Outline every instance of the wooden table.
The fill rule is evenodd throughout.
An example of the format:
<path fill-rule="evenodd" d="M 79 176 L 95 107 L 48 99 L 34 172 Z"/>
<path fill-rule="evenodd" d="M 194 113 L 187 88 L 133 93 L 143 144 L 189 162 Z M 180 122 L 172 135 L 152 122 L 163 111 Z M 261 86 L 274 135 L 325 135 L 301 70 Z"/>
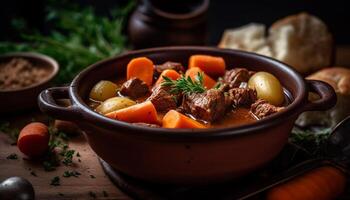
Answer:
<path fill-rule="evenodd" d="M 13 142 L 7 135 L 0 132 L 0 181 L 12 176 L 18 176 L 23 177 L 30 181 L 33 185 L 36 193 L 36 198 L 39 200 L 52 200 L 56 199 L 65 200 L 102 199 L 125 200 L 130 198 L 116 187 L 113 184 L 105 174 L 102 169 L 96 155 L 87 143 L 83 135 L 80 135 L 70 140 L 69 144 L 69 148 L 74 150 L 80 154 L 80 157 L 73 156 L 73 166 L 60 165 L 55 171 L 48 172 L 44 170 L 40 162 L 25 159 L 26 157 L 18 150 L 17 146 L 10 144 Z M 45 121 L 45 118 L 36 112 L 16 117 L 10 121 L 16 119 L 15 126 L 20 128 L 24 126 L 24 124 L 31 121 L 34 115 L 36 121 Z M 70 177 L 66 178 L 62 176 L 65 170 L 75 170 L 82 174 L 78 177 Z M 54 186 L 50 185 L 51 179 L 56 176 L 60 176 L 60 186 Z M 15 160 L 7 159 L 8 155 L 16 153 L 19 158 Z M 107 193 L 107 197 L 103 194 L 103 190 Z M 31 175 L 33 171 L 37 175 L 35 176 Z M 92 197 L 95 193 L 96 198 Z M 81 162 L 78 161 L 79 158 Z"/>
<path fill-rule="evenodd" d="M 0 181 L 12 176 L 19 176 L 28 179 L 33 185 L 35 189 L 37 199 L 44 200 L 51 200 L 55 199 L 66 200 L 70 199 L 75 200 L 82 199 L 132 199 L 119 190 L 105 175 L 101 167 L 96 155 L 91 149 L 82 135 L 70 141 L 70 148 L 79 152 L 81 156 L 81 162 L 77 162 L 77 157 L 74 158 L 74 166 L 68 167 L 63 165 L 57 168 L 57 170 L 47 173 L 37 161 L 23 160 L 23 155 L 18 150 L 16 146 L 11 146 L 11 142 L 5 134 L 0 134 Z M 337 47 L 336 64 L 339 66 L 350 67 L 350 47 L 345 46 Z M 45 121 L 42 115 L 35 112 L 12 117 L 11 121 L 15 121 L 16 127 L 22 128 L 27 123 L 31 121 L 34 116 L 37 121 Z M 78 177 L 72 177 L 66 178 L 62 177 L 65 170 L 76 170 L 82 174 Z M 51 179 L 56 176 L 60 176 L 60 186 L 54 186 L 50 185 Z M 5 159 L 6 157 L 14 152 L 20 157 L 16 160 Z M 96 198 L 94 198 L 89 194 L 92 192 L 96 194 Z M 108 197 L 103 196 L 103 191 L 107 191 Z M 33 170 L 37 176 L 30 175 Z M 90 178 L 91 174 L 96 178 Z"/>

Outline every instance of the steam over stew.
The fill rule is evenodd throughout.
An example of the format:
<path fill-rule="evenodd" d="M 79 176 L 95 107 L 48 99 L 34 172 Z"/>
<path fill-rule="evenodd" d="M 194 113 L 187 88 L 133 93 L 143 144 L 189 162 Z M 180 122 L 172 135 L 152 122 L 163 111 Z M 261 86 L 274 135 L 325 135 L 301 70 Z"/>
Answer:
<path fill-rule="evenodd" d="M 120 77 L 117 81 L 100 80 L 92 89 L 90 93 L 90 104 L 97 112 L 110 118 L 143 126 L 170 128 L 205 128 L 233 126 L 253 122 L 278 112 L 283 109 L 282 105 L 286 104 L 281 84 L 275 76 L 266 72 L 256 72 L 243 68 L 234 68 L 226 71 L 226 65 L 223 58 L 206 55 L 192 55 L 189 60 L 187 71 L 181 63 L 169 61 L 158 65 L 146 57 L 133 58 L 127 66 L 126 80 Z"/>

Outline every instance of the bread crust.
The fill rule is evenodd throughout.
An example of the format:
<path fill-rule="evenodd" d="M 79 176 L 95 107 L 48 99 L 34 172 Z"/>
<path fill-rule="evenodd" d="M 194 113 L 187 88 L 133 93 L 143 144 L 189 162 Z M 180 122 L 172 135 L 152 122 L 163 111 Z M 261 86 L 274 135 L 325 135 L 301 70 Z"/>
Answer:
<path fill-rule="evenodd" d="M 338 93 L 344 95 L 350 95 L 350 69 L 345 68 L 341 67 L 332 67 L 330 68 L 326 68 L 308 76 L 307 79 L 314 80 L 319 80 L 324 81 L 331 85 L 335 90 Z"/>
<path fill-rule="evenodd" d="M 314 111 L 306 112 L 300 115 L 296 122 L 300 126 L 321 125 L 331 127 L 335 126 L 338 123 L 350 114 L 350 69 L 345 68 L 341 67 L 334 67 L 330 68 L 326 68 L 319 71 L 307 77 L 307 79 L 318 80 L 323 81 L 328 83 L 335 89 L 337 96 L 337 104 L 333 108 L 326 111 Z"/>
<path fill-rule="evenodd" d="M 269 40 L 274 57 L 292 66 L 300 72 L 306 74 L 331 65 L 334 59 L 334 49 L 333 38 L 325 23 L 315 16 L 314 16 L 304 12 L 295 15 L 291 15 L 277 21 L 269 28 Z"/>
<path fill-rule="evenodd" d="M 333 38 L 326 25 L 321 20 L 314 16 L 304 12 L 295 15 L 291 15 L 277 21 L 269 28 L 268 35 L 265 34 L 266 28 L 263 24 L 258 24 L 252 23 L 238 28 L 225 30 L 218 47 L 237 49 L 253 52 L 274 58 L 286 63 L 304 75 L 309 74 L 322 68 L 328 67 L 332 65 L 334 61 L 334 47 Z"/>

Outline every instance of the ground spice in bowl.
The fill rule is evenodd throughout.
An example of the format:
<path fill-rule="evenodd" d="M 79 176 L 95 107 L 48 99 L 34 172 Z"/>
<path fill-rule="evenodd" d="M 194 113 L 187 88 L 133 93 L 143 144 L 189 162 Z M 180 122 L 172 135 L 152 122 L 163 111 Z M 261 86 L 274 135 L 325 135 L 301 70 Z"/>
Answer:
<path fill-rule="evenodd" d="M 33 85 L 42 81 L 46 79 L 50 74 L 50 69 L 43 67 L 37 66 L 27 60 L 23 58 L 13 58 L 6 62 L 0 63 L 0 90 L 14 90 L 24 88 Z"/>

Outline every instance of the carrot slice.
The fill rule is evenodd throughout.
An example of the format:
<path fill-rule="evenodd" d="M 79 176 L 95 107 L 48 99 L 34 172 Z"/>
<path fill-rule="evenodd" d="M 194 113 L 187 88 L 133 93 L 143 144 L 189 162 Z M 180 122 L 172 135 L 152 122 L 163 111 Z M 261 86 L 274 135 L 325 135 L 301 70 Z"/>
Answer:
<path fill-rule="evenodd" d="M 207 74 L 213 77 L 216 77 L 224 75 L 226 66 L 224 59 L 221 57 L 216 57 L 208 55 L 192 55 L 189 60 L 189 68 L 196 67 L 200 68 L 202 70 Z"/>
<path fill-rule="evenodd" d="M 141 122 L 146 123 L 158 123 L 157 116 L 157 112 L 154 106 L 151 101 L 148 101 L 138 104 L 125 108 L 108 113 L 104 116 L 106 116 L 110 118 L 122 121 L 133 123 Z"/>
<path fill-rule="evenodd" d="M 184 115 L 174 110 L 169 110 L 163 118 L 162 123 L 162 127 L 165 128 L 206 128 L 206 126 Z"/>
<path fill-rule="evenodd" d="M 20 133 L 17 141 L 17 145 L 20 151 L 24 154 L 30 157 L 40 156 L 41 155 L 45 153 L 48 148 L 48 145 L 50 136 L 48 131 L 48 127 L 44 124 L 39 122 L 34 122 L 27 125 L 22 129 Z"/>
<path fill-rule="evenodd" d="M 197 67 L 191 67 L 193 68 L 189 68 L 186 72 L 186 74 L 185 72 L 186 77 L 190 76 L 192 80 L 196 80 L 196 78 L 198 74 L 199 73 L 203 73 L 203 82 L 204 86 L 208 89 L 210 89 L 215 86 L 216 82 L 215 80 L 214 80 L 199 68 Z"/>
<path fill-rule="evenodd" d="M 137 57 L 139 58 L 135 58 L 130 61 L 127 66 L 127 80 L 128 80 L 135 77 L 138 78 L 143 81 L 148 85 L 151 86 L 152 84 L 154 70 L 153 63 L 151 60 L 145 57 Z"/>
<path fill-rule="evenodd" d="M 180 78 L 181 76 L 177 71 L 170 69 L 166 69 L 168 70 L 164 70 L 161 74 L 157 81 L 156 81 L 155 85 L 157 85 L 161 84 L 164 80 L 163 76 L 165 76 L 173 80 L 176 80 Z"/>

